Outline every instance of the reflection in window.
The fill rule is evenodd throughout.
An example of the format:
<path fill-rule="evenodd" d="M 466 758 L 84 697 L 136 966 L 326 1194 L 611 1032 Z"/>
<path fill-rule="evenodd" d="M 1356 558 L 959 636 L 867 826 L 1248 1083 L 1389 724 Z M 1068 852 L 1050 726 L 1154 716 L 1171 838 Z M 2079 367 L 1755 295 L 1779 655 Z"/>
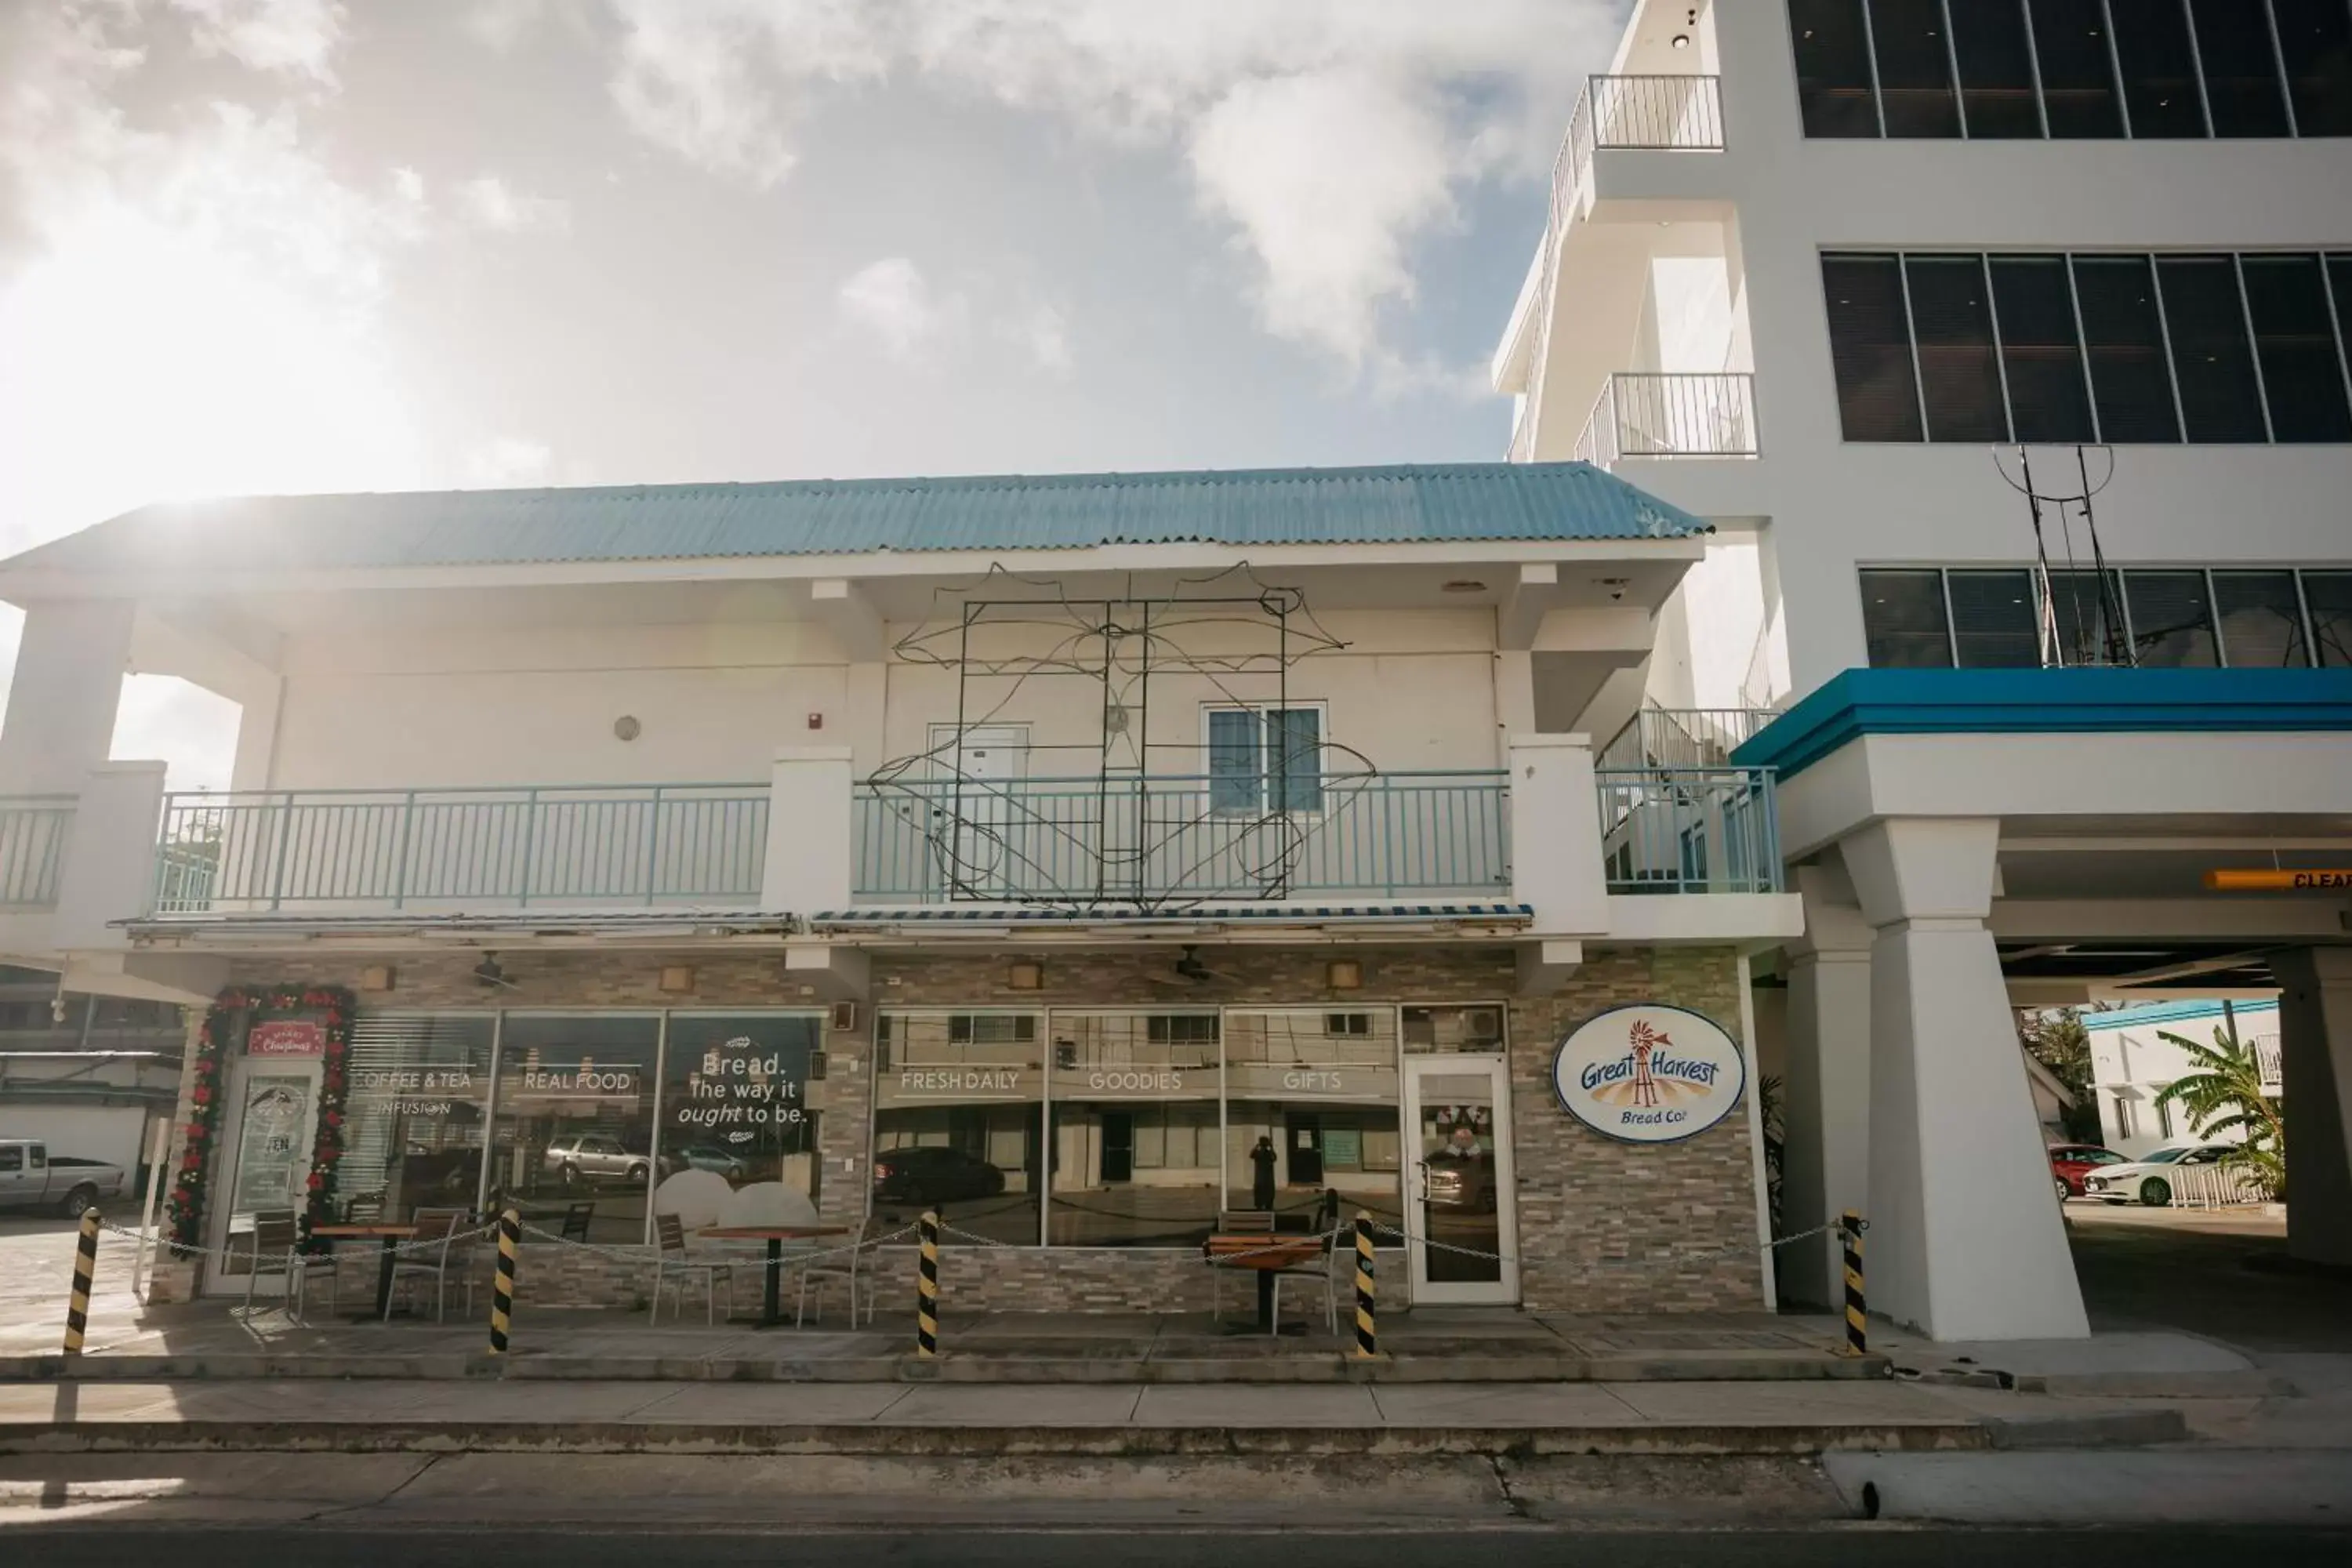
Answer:
<path fill-rule="evenodd" d="M 1398 1074 L 1395 1015 L 1297 1009 L 1234 1009 L 1225 1016 L 1225 1205 L 1229 1210 L 1276 1210 L 1279 1223 L 1307 1223 L 1325 1189 L 1338 1193 L 1343 1215 L 1364 1208 L 1391 1225 L 1401 1220 Z"/>
<path fill-rule="evenodd" d="M 494 1017 L 488 1014 L 419 1015 L 363 1014 L 354 1018 L 350 1037 L 343 1152 L 336 1184 L 341 1220 L 404 1222 L 420 1207 L 475 1210 L 479 1194 L 488 1122 Z"/>
<path fill-rule="evenodd" d="M 1200 1244 L 1213 1229 L 1219 1206 L 1219 1050 L 1215 1012 L 1171 1010 L 1153 1013 L 1056 1011 L 1052 1015 L 1053 1069 L 1049 1242 L 1061 1246 L 1188 1246 Z"/>
<path fill-rule="evenodd" d="M 1961 668 L 2035 668 L 2042 662 L 2030 574 L 2021 570 L 1950 571 L 1947 583 L 1953 623 L 1956 661 Z"/>
<path fill-rule="evenodd" d="M 1506 1048 L 1503 1009 L 1489 1005 L 1454 1007 L 1407 1007 L 1402 1010 L 1403 1047 L 1408 1053 L 1499 1053 Z"/>
<path fill-rule="evenodd" d="M 1870 0 L 1870 17 L 1885 134 L 1890 137 L 1948 138 L 1959 135 L 1958 112 L 1951 80 L 1949 43 L 1945 35 L 1942 0 Z"/>
<path fill-rule="evenodd" d="M 1040 1015 L 1034 1013 L 913 1011 L 881 1014 L 876 1027 L 873 1211 L 891 1229 L 933 1207 L 960 1230 L 1009 1244 L 1034 1246 L 1040 1239 L 1039 1205 L 1044 1180 L 1042 1123 L 1045 1076 Z"/>
<path fill-rule="evenodd" d="M 2352 573 L 2305 573 L 2301 580 L 2310 616 L 2317 663 L 2324 668 L 2352 668 Z"/>
<path fill-rule="evenodd" d="M 1871 61 L 1860 0 L 1790 0 L 1790 16 L 1804 134 L 1817 138 L 1877 138 L 1881 133 L 1873 90 Z"/>
<path fill-rule="evenodd" d="M 1832 357 L 1844 440 L 1852 442 L 1918 441 L 1922 434 L 1918 390 L 1898 264 L 1895 257 L 1824 257 L 1822 269 Z"/>
<path fill-rule="evenodd" d="M 664 1069 L 656 1213 L 676 1213 L 689 1231 L 712 1224 L 814 1223 L 818 1194 L 817 1113 L 811 1104 L 810 1073 L 824 1019 L 814 1015 L 779 1013 L 729 1015 L 675 1013 L 669 1018 Z"/>
<path fill-rule="evenodd" d="M 2212 668 L 2220 662 L 2202 571 L 2159 572 L 2134 571 L 2124 575 L 2137 663 L 2145 668 Z"/>
<path fill-rule="evenodd" d="M 2213 593 L 2224 658 L 2232 668 L 2303 668 L 2310 663 L 2304 639 L 2301 607 L 2292 572 L 2224 571 L 2213 573 Z"/>
<path fill-rule="evenodd" d="M 2047 586 L 2058 656 L 2053 662 L 2066 665 L 2123 666 L 2131 661 L 2115 574 L 2076 570 L 2053 570 L 2047 574 Z"/>
<path fill-rule="evenodd" d="M 584 1223 L 586 1238 L 600 1244 L 636 1244 L 647 1238 L 660 1019 L 655 1016 L 509 1014 L 503 1018 L 492 1142 L 492 1206 L 517 1205 L 529 1222 L 551 1230 L 566 1220 Z"/>
<path fill-rule="evenodd" d="M 1937 570 L 1864 569 L 1861 574 L 1868 664 L 1873 668 L 1948 668 L 1954 660 L 1943 591 L 1943 574 Z"/>

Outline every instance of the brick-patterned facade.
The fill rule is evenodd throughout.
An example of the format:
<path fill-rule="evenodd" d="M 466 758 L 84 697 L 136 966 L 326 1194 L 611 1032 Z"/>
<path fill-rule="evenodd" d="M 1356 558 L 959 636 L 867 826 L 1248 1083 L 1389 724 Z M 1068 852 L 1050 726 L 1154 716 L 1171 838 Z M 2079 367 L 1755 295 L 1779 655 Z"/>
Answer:
<path fill-rule="evenodd" d="M 1557 995 L 1517 998 L 1514 953 L 1508 945 L 1434 942 L 1345 950 L 1362 968 L 1361 989 L 1333 993 L 1326 984 L 1329 948 L 1235 944 L 1213 950 L 1218 980 L 1177 994 L 1144 976 L 1167 974 L 1170 948 L 1024 950 L 1044 965 L 1043 989 L 1013 991 L 1003 952 L 881 949 L 871 953 L 872 1006 L 1435 1005 L 1499 1003 L 1507 1006 L 1522 1304 L 1533 1310 L 1708 1311 L 1763 1306 L 1749 1121 L 1743 1110 L 1685 1142 L 1661 1145 L 1623 1144 L 1593 1133 L 1559 1107 L 1550 1084 L 1551 1055 L 1567 1031 L 1589 1015 L 1628 1002 L 1656 1001 L 1696 1010 L 1739 1037 L 1737 960 L 1727 948 L 1595 949 Z M 517 989 L 490 997 L 471 973 L 477 954 L 398 954 L 394 991 L 360 996 L 365 1009 L 819 1007 L 774 952 L 508 949 L 501 959 Z M 948 1310 L 1175 1310 L 1207 1306 L 1212 1281 L 1188 1250 L 956 1247 L 942 1261 L 942 1300 Z M 826 1033 L 830 1071 L 808 1093 L 819 1121 L 819 1212 L 827 1222 L 856 1225 L 864 1214 L 872 1095 L 870 1007 L 861 1007 L 856 1034 Z M 651 1281 L 650 1262 L 530 1246 L 520 1270 L 521 1302 L 629 1305 L 643 1300 Z M 362 960 L 325 966 L 310 962 L 245 960 L 233 977 L 238 984 L 355 983 Z M 374 1258 L 354 1249 L 338 1265 L 341 1299 L 359 1301 L 372 1289 Z M 694 990 L 677 994 L 658 988 L 664 965 L 691 966 Z M 887 1252 L 874 1265 L 884 1281 L 912 1280 L 911 1265 Z"/>

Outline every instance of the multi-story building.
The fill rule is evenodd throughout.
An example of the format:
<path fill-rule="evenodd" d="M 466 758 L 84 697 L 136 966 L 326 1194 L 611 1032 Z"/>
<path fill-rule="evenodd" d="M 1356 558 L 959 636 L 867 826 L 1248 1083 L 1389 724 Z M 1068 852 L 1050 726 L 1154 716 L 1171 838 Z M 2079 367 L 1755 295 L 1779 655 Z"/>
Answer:
<path fill-rule="evenodd" d="M 150 1158 L 152 1126 L 170 1118 L 181 1074 L 184 1032 L 180 1007 L 167 1002 L 62 993 L 54 972 L 0 964 L 0 1138 L 39 1139 L 60 1153 L 116 1163 L 135 1174 Z"/>
<path fill-rule="evenodd" d="M 1769 768 L 1596 754 L 1579 728 L 1599 691 L 1650 656 L 1654 614 L 1704 552 L 1703 524 L 1587 466 L 1468 467 L 285 498 L 148 508 L 0 563 L 0 594 L 27 613 L 0 745 L 0 949 L 74 992 L 189 1004 L 196 1016 L 171 1162 L 185 1234 L 208 1251 L 205 1288 L 242 1289 L 235 1236 L 262 1211 L 402 1218 L 420 1206 L 505 1207 L 608 1245 L 650 1241 L 658 1214 L 896 1227 L 932 1205 L 951 1224 L 953 1308 L 1207 1304 L 1197 1244 L 1228 1214 L 1274 1209 L 1303 1228 L 1333 1195 L 1406 1237 L 1397 1283 L 1415 1300 L 1705 1309 L 1759 1304 L 1769 1290 L 1743 955 L 1799 931 L 1799 901 L 1782 889 Z M 109 759 L 121 678 L 131 670 L 184 676 L 241 705 L 230 791 L 167 793 L 162 763 Z M 585 1299 L 628 1299 L 645 1269 L 574 1262 L 524 1276 Z"/>
<path fill-rule="evenodd" d="M 2226 999 L 2151 1003 L 2085 1014 L 2082 1019 L 2090 1041 L 2092 1086 L 2096 1098 L 2103 1143 L 2136 1158 L 2160 1148 L 2196 1142 L 2207 1135 L 2184 1105 L 2160 1100 L 2169 1085 L 2201 1068 L 2177 1042 L 2181 1039 L 2204 1047 L 2233 1037 L 2252 1054 L 2263 1094 L 2276 1101 L 2284 1097 L 2278 1005 L 2274 1000 L 2254 999 L 2240 1002 Z M 2213 1137 L 2236 1142 L 2243 1137 L 2242 1128 L 2214 1131 Z"/>
<path fill-rule="evenodd" d="M 1588 459 L 1717 524 L 1717 543 L 1662 615 L 1659 656 L 1606 695 L 1635 726 L 1637 752 L 1700 742 L 1781 770 L 1784 848 L 1807 903 L 1807 936 L 1783 950 L 1766 1027 L 1785 1005 L 1790 1115 L 1786 1221 L 1800 1230 L 1851 1206 L 1872 1215 L 1872 1302 L 1948 1337 L 2081 1333 L 2084 1321 L 2011 1045 L 2009 1006 L 2280 989 L 2284 1069 L 2299 1112 L 2290 1246 L 2306 1256 L 2352 1262 L 2352 1179 L 2344 1136 L 2352 1072 L 2352 976 L 2344 879 L 2292 878 L 2352 861 L 2352 11 L 2326 0 L 1642 0 L 1610 66 L 1580 98 L 1554 173 L 1550 220 L 1495 362 L 1496 387 L 1518 395 L 1513 458 Z M 1809 1242 L 1782 1274 L 1800 1295 L 1835 1300 L 1836 1258 Z"/>

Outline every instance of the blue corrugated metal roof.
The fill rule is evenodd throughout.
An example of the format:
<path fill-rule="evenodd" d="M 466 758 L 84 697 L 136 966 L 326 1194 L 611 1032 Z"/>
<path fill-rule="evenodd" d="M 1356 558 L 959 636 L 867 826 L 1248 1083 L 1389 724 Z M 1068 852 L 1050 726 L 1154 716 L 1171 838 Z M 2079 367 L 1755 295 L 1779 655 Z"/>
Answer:
<path fill-rule="evenodd" d="M 1227 545 L 1668 539 L 1706 531 L 1703 521 L 1586 464 L 1500 464 L 882 479 L 245 498 L 145 507 L 23 554 L 0 567 L 83 573 L 383 568 L 918 552 L 1068 549 L 1129 543 L 1209 542 Z"/>

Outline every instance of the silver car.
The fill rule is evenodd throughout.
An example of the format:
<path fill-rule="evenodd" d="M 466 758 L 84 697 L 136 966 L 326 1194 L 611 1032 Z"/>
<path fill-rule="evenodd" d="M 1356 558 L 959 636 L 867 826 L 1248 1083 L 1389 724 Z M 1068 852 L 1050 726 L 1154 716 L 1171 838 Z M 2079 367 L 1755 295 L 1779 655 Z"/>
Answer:
<path fill-rule="evenodd" d="M 549 1144 L 542 1158 L 542 1173 L 555 1177 L 569 1191 L 595 1183 L 619 1181 L 635 1186 L 647 1183 L 651 1166 L 647 1155 L 628 1151 L 614 1134 L 588 1132 L 560 1135 Z"/>

